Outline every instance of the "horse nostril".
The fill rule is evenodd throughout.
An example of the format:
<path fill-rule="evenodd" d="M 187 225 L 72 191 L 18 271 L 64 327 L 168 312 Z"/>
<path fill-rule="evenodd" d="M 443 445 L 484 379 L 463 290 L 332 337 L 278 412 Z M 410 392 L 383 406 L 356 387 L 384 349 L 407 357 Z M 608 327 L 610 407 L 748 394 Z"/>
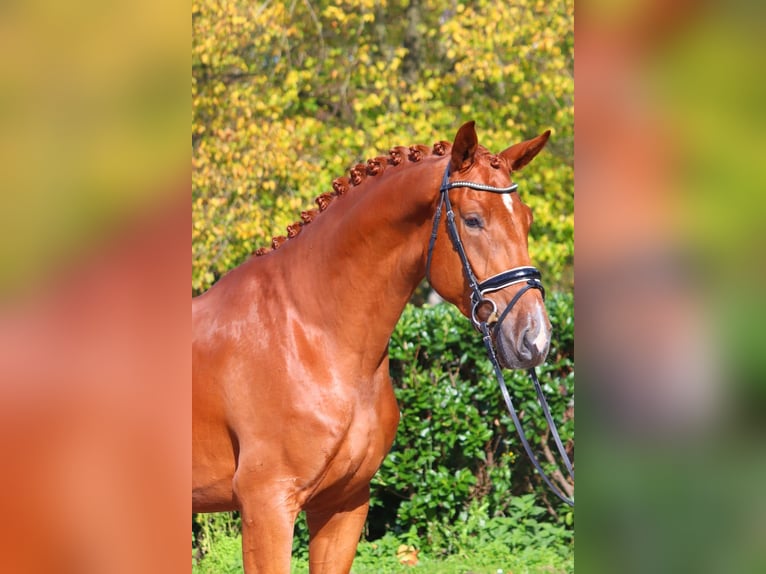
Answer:
<path fill-rule="evenodd" d="M 524 361 L 530 360 L 534 356 L 536 352 L 536 348 L 533 341 L 529 337 L 529 330 L 524 330 L 521 337 L 521 344 L 518 349 L 519 358 Z"/>
<path fill-rule="evenodd" d="M 545 338 L 545 331 L 541 329 L 532 330 L 528 329 L 523 332 L 522 347 L 527 350 L 531 356 L 538 356 L 545 353 L 545 349 L 547 346 Z"/>
<path fill-rule="evenodd" d="M 525 347 L 533 351 L 534 345 L 533 341 L 530 337 L 529 332 L 528 330 L 524 332 L 523 341 L 523 343 Z"/>

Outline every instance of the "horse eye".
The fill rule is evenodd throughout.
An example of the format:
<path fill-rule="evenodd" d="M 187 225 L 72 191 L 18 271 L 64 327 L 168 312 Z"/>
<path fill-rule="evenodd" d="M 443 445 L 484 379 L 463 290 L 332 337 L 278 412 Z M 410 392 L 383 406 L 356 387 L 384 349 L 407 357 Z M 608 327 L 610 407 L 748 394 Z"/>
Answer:
<path fill-rule="evenodd" d="M 483 226 L 480 218 L 475 216 L 469 216 L 464 219 L 465 225 L 470 228 L 480 228 Z"/>

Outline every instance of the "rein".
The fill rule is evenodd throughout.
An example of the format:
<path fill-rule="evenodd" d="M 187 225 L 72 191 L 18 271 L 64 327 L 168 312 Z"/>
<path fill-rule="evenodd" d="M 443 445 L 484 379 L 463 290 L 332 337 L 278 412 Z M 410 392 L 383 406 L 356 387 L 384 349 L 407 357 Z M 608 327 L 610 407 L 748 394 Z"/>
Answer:
<path fill-rule="evenodd" d="M 433 249 L 435 244 L 443 208 L 446 208 L 446 224 L 448 233 L 454 249 L 458 254 L 471 291 L 471 299 L 472 305 L 471 320 L 475 328 L 482 333 L 484 344 L 507 407 L 525 451 L 539 474 L 553 493 L 570 506 L 574 506 L 574 500 L 566 496 L 553 482 L 543 470 L 526 437 L 507 387 L 492 341 L 492 328 L 498 328 L 524 293 L 532 289 L 538 289 L 545 299 L 545 290 L 541 282 L 541 273 L 533 266 L 522 266 L 505 271 L 479 282 L 474 273 L 469 261 L 455 223 L 455 217 L 449 197 L 449 191 L 456 188 L 466 188 L 500 194 L 512 193 L 518 189 L 517 183 L 503 188 L 467 181 L 449 181 L 450 167 L 448 162 L 440 188 L 440 198 L 434 218 L 432 233 L 429 242 L 426 266 L 426 277 L 430 280 L 430 272 Z M 527 372 L 533 382 L 537 396 L 558 451 L 572 480 L 574 480 L 574 471 L 570 460 L 564 448 L 534 368 L 530 368 Z M 496 304 L 491 300 L 484 297 L 486 293 L 494 292 L 521 283 L 525 283 L 513 297 L 502 313 L 498 317 Z M 485 322 L 477 316 L 478 309 L 486 304 L 491 305 L 492 311 Z"/>

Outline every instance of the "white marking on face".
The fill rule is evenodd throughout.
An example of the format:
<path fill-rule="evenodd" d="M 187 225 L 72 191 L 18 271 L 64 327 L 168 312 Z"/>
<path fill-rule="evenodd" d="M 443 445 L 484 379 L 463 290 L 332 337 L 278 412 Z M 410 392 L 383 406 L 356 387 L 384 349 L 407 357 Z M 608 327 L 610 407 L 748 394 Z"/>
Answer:
<path fill-rule="evenodd" d="M 536 338 L 533 342 L 535 346 L 541 354 L 543 352 L 547 344 L 547 336 L 545 328 L 541 328 L 538 332 L 538 336 Z"/>
<path fill-rule="evenodd" d="M 502 199 L 504 204 L 510 213 L 513 214 L 513 208 L 512 197 L 510 193 L 506 194 L 502 194 Z"/>
<path fill-rule="evenodd" d="M 549 336 L 548 330 L 546 326 L 546 321 L 542 306 L 538 306 L 536 310 L 536 318 L 539 328 L 537 336 L 532 342 L 541 354 L 544 353 L 548 344 Z"/>

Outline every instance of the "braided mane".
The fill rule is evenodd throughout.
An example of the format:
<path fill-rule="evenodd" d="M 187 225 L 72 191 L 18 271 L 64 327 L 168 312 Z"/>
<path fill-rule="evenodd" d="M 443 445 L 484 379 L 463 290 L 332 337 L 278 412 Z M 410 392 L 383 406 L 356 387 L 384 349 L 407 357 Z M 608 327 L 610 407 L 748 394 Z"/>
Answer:
<path fill-rule="evenodd" d="M 313 221 L 316 216 L 327 209 L 331 202 L 344 196 L 353 187 L 359 186 L 368 177 L 374 177 L 383 173 L 388 166 L 395 167 L 407 162 L 416 163 L 431 154 L 444 157 L 451 149 L 451 142 L 441 141 L 436 143 L 430 148 L 424 145 L 400 146 L 395 147 L 390 150 L 388 156 L 379 156 L 369 160 L 365 163 L 359 163 L 349 170 L 348 176 L 340 177 L 333 180 L 332 185 L 333 190 L 318 196 L 315 200 L 318 209 L 302 211 L 300 215 L 300 220 L 287 226 L 287 235 L 282 235 L 272 238 L 270 247 L 261 247 L 254 253 L 257 257 L 277 249 L 289 239 L 298 236 L 304 227 Z"/>

